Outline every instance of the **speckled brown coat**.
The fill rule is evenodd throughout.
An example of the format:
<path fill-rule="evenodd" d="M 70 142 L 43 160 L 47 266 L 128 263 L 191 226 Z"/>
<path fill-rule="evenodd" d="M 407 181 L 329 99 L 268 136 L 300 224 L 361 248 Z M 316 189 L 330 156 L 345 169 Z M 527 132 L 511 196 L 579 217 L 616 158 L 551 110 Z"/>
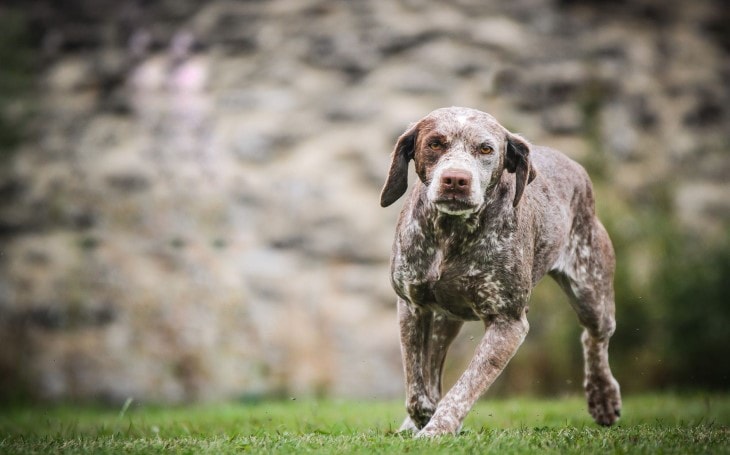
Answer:
<path fill-rule="evenodd" d="M 409 128 L 399 139 L 394 150 L 389 174 L 381 196 L 381 205 L 388 206 L 406 192 L 408 164 L 413 159 L 418 179 L 401 212 L 393 246 L 391 282 L 397 295 L 405 376 L 407 417 L 401 430 L 419 430 L 418 437 L 457 432 L 469 410 L 504 368 L 526 336 L 529 327 L 526 317 L 531 290 L 546 273 L 553 277 L 568 295 L 584 329 L 583 340 L 586 369 L 585 384 L 589 412 L 600 425 L 611 425 L 619 418 L 621 402 L 619 388 L 608 365 L 608 340 L 615 329 L 613 291 L 614 254 L 608 235 L 595 215 L 592 187 L 585 169 L 556 150 L 530 145 L 525 139 L 504 129 L 491 115 L 468 108 L 439 108 Z M 487 330 L 469 365 L 452 389 L 441 400 L 441 374 L 446 351 L 465 320 L 482 320 Z"/>

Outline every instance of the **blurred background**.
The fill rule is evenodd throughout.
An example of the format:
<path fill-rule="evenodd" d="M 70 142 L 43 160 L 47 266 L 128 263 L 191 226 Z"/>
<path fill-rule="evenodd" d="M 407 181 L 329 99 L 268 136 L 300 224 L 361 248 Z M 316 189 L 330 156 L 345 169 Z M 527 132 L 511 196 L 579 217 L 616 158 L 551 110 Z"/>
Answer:
<path fill-rule="evenodd" d="M 587 168 L 595 183 L 599 215 L 612 236 L 618 255 L 616 283 L 618 328 L 611 344 L 612 365 L 624 391 L 730 389 L 730 9 L 724 0 L 670 1 L 491 0 L 256 1 L 12 0 L 0 4 L 0 399 L 123 402 L 127 399 L 166 403 L 266 397 L 395 398 L 403 395 L 394 295 L 387 276 L 390 249 L 400 203 L 382 210 L 378 202 L 393 143 L 406 126 L 439 106 L 461 105 L 489 111 L 510 129 L 537 143 L 560 149 Z M 556 285 L 547 279 L 533 292 L 528 339 L 487 397 L 513 394 L 556 395 L 581 393 L 582 367 L 577 319 Z M 469 323 L 453 347 L 447 365 L 447 383 L 453 382 L 472 354 L 483 328 Z"/>

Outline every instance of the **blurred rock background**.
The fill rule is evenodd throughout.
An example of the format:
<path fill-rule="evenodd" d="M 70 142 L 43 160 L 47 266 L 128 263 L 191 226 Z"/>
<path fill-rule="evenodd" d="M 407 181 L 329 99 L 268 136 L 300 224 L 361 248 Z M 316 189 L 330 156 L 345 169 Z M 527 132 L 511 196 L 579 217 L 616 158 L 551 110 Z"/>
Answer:
<path fill-rule="evenodd" d="M 600 214 L 615 241 L 619 262 L 617 277 L 618 329 L 612 345 L 614 371 L 626 392 L 660 388 L 729 388 L 730 380 L 726 349 L 730 342 L 730 158 L 730 13 L 725 1 L 593 0 L 328 1 L 324 0 L 226 1 L 37 0 L 3 2 L 0 13 L 0 399 L 20 399 L 178 402 L 266 396 L 337 396 L 386 399 L 403 394 L 394 302 L 388 279 L 388 257 L 399 204 L 382 210 L 377 200 L 394 140 L 411 123 L 438 106 L 465 105 L 491 112 L 507 127 L 537 143 L 559 148 L 588 168 L 595 182 Z M 576 319 L 555 284 L 546 281 L 534 291 L 529 339 L 490 393 L 579 394 L 582 368 Z M 455 380 L 481 334 L 479 324 L 471 324 L 452 349 L 446 382 Z"/>

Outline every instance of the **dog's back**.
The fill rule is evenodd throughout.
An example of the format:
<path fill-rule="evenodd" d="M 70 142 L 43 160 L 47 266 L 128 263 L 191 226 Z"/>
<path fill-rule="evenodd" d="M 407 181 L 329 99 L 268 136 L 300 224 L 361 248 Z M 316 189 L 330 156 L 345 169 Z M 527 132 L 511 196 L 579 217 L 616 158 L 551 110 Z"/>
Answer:
<path fill-rule="evenodd" d="M 523 198 L 525 205 L 521 217 L 526 218 L 523 225 L 529 224 L 531 233 L 534 238 L 535 246 L 532 275 L 534 285 L 544 275 L 559 266 L 558 261 L 569 247 L 573 236 L 588 236 L 595 223 L 599 223 L 595 216 L 595 204 L 592 183 L 586 171 L 582 166 L 559 151 L 547 147 L 532 146 L 530 158 L 538 177 L 526 189 Z"/>

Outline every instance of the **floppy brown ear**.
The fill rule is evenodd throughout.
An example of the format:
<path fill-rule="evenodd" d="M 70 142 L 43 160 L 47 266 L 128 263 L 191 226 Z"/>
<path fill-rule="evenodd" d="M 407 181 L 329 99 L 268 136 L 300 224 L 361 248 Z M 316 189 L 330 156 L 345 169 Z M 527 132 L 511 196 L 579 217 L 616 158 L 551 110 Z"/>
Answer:
<path fill-rule="evenodd" d="M 535 179 L 536 173 L 532 167 L 530 161 L 530 146 L 527 140 L 516 134 L 508 133 L 507 138 L 507 148 L 505 158 L 505 168 L 509 172 L 516 174 L 516 180 L 515 195 L 513 203 L 513 207 L 517 206 L 527 185 Z"/>
<path fill-rule="evenodd" d="M 392 152 L 391 163 L 387 178 L 381 193 L 380 203 L 382 207 L 386 207 L 390 205 L 403 195 L 407 189 L 408 184 L 407 180 L 408 176 L 408 164 L 414 155 L 415 143 L 418 131 L 418 125 L 414 124 L 400 136 Z"/>

